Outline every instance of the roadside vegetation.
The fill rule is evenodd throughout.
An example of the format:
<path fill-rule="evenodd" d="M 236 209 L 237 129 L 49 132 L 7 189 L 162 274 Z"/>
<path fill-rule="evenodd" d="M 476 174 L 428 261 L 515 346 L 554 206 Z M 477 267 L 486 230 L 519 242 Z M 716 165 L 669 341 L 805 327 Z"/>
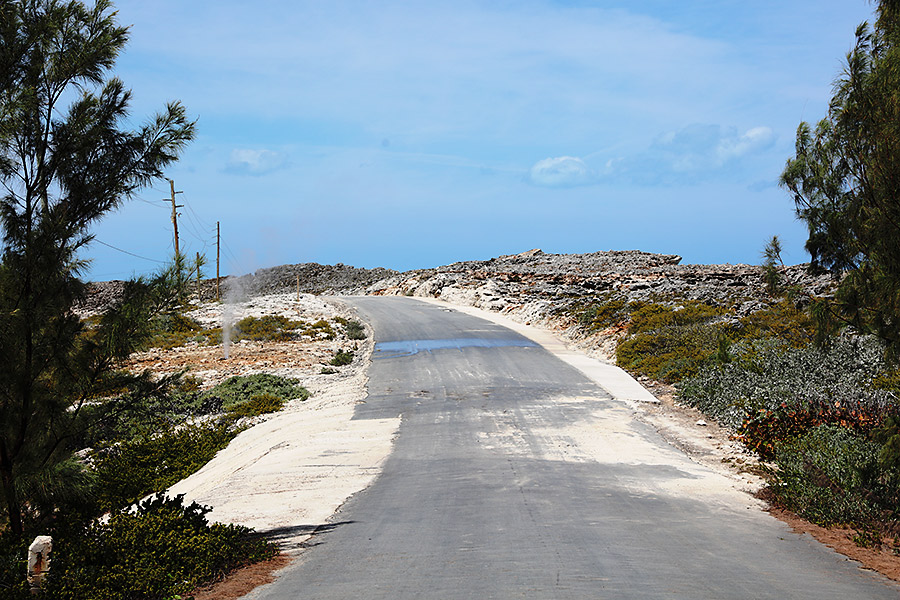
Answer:
<path fill-rule="evenodd" d="M 884 0 L 877 3 L 877 22 L 859 27 L 856 43 L 837 82 L 827 117 L 813 127 L 803 122 L 797 130 L 796 156 L 788 160 L 781 178 L 809 232 L 810 270 L 833 274 L 834 294 L 820 298 L 784 285 L 780 243 L 776 236 L 764 247 L 760 286 L 770 297 L 765 308 L 740 317 L 736 310 L 746 299 L 714 304 L 669 297 L 633 303 L 611 294 L 576 304 L 569 310 L 584 332 L 618 336 L 617 363 L 632 373 L 675 385 L 679 402 L 696 407 L 731 429 L 736 437 L 761 458 L 769 480 L 767 499 L 821 526 L 851 526 L 856 544 L 886 548 L 900 555 L 900 256 L 900 204 L 896 192 L 900 174 L 900 113 L 895 98 L 900 85 L 900 3 Z"/>
<path fill-rule="evenodd" d="M 95 223 L 163 176 L 194 136 L 194 125 L 179 102 L 170 103 L 136 130 L 128 129 L 130 93 L 111 71 L 128 38 L 128 29 L 116 23 L 116 11 L 108 0 L 59 2 L 39 0 L 0 4 L 0 90 L 0 226 L 3 230 L 0 263 L 0 486 L 0 599 L 172 599 L 237 567 L 272 556 L 277 549 L 245 528 L 208 523 L 204 507 L 155 494 L 201 467 L 252 419 L 309 394 L 294 381 L 273 377 L 233 378 L 205 392 L 190 376 L 129 372 L 124 365 L 134 352 L 150 347 L 170 347 L 192 342 L 219 344 L 222 331 L 204 329 L 183 312 L 191 278 L 203 266 L 201 257 L 192 265 L 180 254 L 159 274 L 126 282 L 118 302 L 96 318 L 79 320 L 73 310 L 86 289 L 80 277 Z M 294 336 L 321 339 L 335 336 L 332 324 L 263 319 L 242 321 L 238 329 L 248 340 Z M 25 576 L 27 548 L 35 535 L 53 535 L 52 572 L 36 595 L 29 591 Z"/>

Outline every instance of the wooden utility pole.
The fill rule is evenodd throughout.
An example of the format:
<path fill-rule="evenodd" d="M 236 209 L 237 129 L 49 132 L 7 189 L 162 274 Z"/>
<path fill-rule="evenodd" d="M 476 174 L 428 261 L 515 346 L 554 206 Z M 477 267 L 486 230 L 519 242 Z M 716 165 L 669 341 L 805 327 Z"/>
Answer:
<path fill-rule="evenodd" d="M 171 219 L 172 221 L 174 232 L 174 245 L 176 260 L 180 255 L 178 228 L 177 221 L 177 208 L 183 207 L 183 205 L 176 205 L 176 194 L 184 192 L 175 190 L 174 182 L 172 179 L 168 179 L 170 184 L 172 209 Z"/>
<path fill-rule="evenodd" d="M 217 239 L 216 272 L 216 302 L 220 301 L 220 234 L 220 224 L 217 220 Z"/>
<path fill-rule="evenodd" d="M 198 303 L 202 301 L 201 294 L 201 266 L 200 255 L 198 251 L 196 254 L 197 284 L 198 298 Z"/>

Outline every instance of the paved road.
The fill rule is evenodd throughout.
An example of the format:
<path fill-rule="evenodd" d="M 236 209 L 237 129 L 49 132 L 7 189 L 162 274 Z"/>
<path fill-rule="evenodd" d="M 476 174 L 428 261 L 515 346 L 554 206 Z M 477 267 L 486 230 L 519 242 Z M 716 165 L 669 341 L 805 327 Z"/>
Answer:
<path fill-rule="evenodd" d="M 351 302 L 374 325 L 377 346 L 370 372 L 369 398 L 357 408 L 356 419 L 403 415 L 394 450 L 375 484 L 346 503 L 304 554 L 276 583 L 261 589 L 252 597 L 270 599 L 319 598 L 520 598 L 851 599 L 900 597 L 900 588 L 846 560 L 806 536 L 799 536 L 767 515 L 736 502 L 730 507 L 711 497 L 681 493 L 706 477 L 648 428 L 630 422 L 627 440 L 600 425 L 618 422 L 627 409 L 578 372 L 521 336 L 484 320 L 406 298 L 353 298 Z M 584 459 L 584 424 L 590 425 L 598 438 L 609 436 L 608 453 L 615 458 L 620 440 L 642 448 L 637 454 L 655 457 L 647 462 Z"/>

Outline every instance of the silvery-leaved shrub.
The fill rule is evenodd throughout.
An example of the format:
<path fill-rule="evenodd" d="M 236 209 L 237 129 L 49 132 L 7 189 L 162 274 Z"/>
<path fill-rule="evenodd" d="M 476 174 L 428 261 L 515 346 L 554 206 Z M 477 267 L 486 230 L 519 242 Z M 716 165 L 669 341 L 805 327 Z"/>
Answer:
<path fill-rule="evenodd" d="M 896 399 L 891 392 L 874 388 L 871 380 L 887 369 L 883 347 L 875 338 L 859 336 L 841 336 L 825 349 L 812 346 L 796 349 L 774 339 L 737 343 L 730 350 L 731 362 L 707 365 L 695 376 L 684 380 L 678 385 L 680 401 L 701 410 L 724 425 L 736 429 L 744 420 L 758 412 L 831 405 L 836 402 L 849 406 L 860 406 L 870 410 L 881 410 L 896 405 Z"/>

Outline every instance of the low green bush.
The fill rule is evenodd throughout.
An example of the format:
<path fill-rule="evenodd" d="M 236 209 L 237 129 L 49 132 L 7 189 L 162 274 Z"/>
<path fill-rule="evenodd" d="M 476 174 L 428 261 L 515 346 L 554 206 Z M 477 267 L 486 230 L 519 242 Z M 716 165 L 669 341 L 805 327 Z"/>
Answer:
<path fill-rule="evenodd" d="M 182 495 L 175 498 L 156 497 L 145 500 L 134 510 L 117 511 L 105 522 L 96 521 L 54 539 L 53 571 L 40 597 L 62 600 L 102 599 L 107 600 L 165 600 L 187 593 L 199 585 L 216 580 L 230 570 L 248 563 L 267 559 L 275 554 L 274 546 L 250 535 L 251 530 L 235 525 L 209 524 L 205 515 L 211 510 L 194 503 L 185 506 Z"/>
<path fill-rule="evenodd" d="M 633 311 L 641 307 L 643 303 L 634 302 L 630 303 L 621 298 L 616 298 L 611 294 L 606 294 L 587 303 L 577 303 L 568 310 L 575 318 L 582 329 L 591 333 L 604 330 L 627 321 Z"/>
<path fill-rule="evenodd" d="M 757 416 L 760 411 L 782 411 L 834 405 L 837 401 L 842 406 L 872 412 L 889 412 L 889 408 L 896 405 L 895 397 L 888 391 L 875 388 L 871 381 L 887 368 L 882 346 L 875 338 L 841 337 L 824 349 L 811 346 L 796 349 L 779 340 L 758 340 L 734 344 L 730 350 L 731 362 L 707 364 L 694 376 L 678 383 L 679 401 L 697 408 L 726 426 L 736 430 L 746 419 Z"/>
<path fill-rule="evenodd" d="M 761 310 L 757 311 L 741 319 L 737 325 L 729 331 L 730 338 L 734 341 L 776 338 L 795 348 L 802 348 L 814 342 L 816 333 L 814 324 L 808 313 L 786 299 L 782 299 Z"/>
<path fill-rule="evenodd" d="M 628 332 L 632 334 L 645 333 L 661 330 L 668 330 L 672 328 L 687 327 L 711 322 L 724 314 L 725 310 L 692 300 L 686 300 L 673 305 L 658 303 L 648 303 L 638 307 L 632 312 Z"/>
<path fill-rule="evenodd" d="M 232 340 L 237 341 L 241 340 L 264 341 L 288 341 L 294 338 L 294 331 L 304 326 L 304 322 L 292 320 L 280 315 L 265 315 L 261 317 L 248 316 L 238 321 L 235 325 Z"/>
<path fill-rule="evenodd" d="M 344 351 L 343 349 L 339 349 L 335 354 L 329 364 L 333 366 L 343 366 L 348 365 L 352 363 L 354 354 L 350 351 Z"/>
<path fill-rule="evenodd" d="M 321 319 L 309 325 L 305 324 L 300 336 L 308 337 L 314 340 L 332 340 L 336 338 L 336 333 L 332 327 L 327 321 Z"/>
<path fill-rule="evenodd" d="M 717 325 L 695 323 L 688 325 L 671 325 L 648 331 L 642 331 L 621 341 L 616 350 L 617 365 L 631 372 L 669 383 L 673 383 L 697 373 L 702 366 L 718 353 L 721 330 Z"/>
<path fill-rule="evenodd" d="M 218 400 L 222 408 L 226 410 L 255 396 L 266 394 L 270 394 L 286 401 L 298 398 L 305 399 L 309 397 L 309 392 L 298 384 L 297 380 L 268 374 L 254 374 L 247 376 L 234 376 L 205 392 L 200 397 L 207 401 Z"/>
<path fill-rule="evenodd" d="M 351 340 L 362 340 L 366 338 L 364 327 L 359 321 L 350 320 L 339 316 L 334 318 L 334 321 L 343 326 L 345 331 L 345 335 Z"/>
<path fill-rule="evenodd" d="M 227 421 L 213 424 L 191 425 L 155 433 L 148 432 L 141 436 L 96 453 L 94 460 L 98 483 L 98 498 L 103 510 L 114 509 L 131 504 L 149 493 L 161 491 L 198 470 L 209 461 L 240 432 Z"/>
<path fill-rule="evenodd" d="M 830 424 L 814 427 L 793 441 L 781 445 L 776 449 L 777 478 L 771 489 L 781 503 L 801 516 L 821 525 L 846 524 L 856 526 L 867 526 L 882 519 L 884 510 L 888 508 L 882 501 L 896 494 L 885 487 L 884 473 L 878 467 L 879 445 L 845 427 Z"/>
<path fill-rule="evenodd" d="M 276 412 L 282 409 L 285 403 L 284 399 L 268 393 L 264 393 L 253 396 L 248 401 L 232 406 L 228 411 L 228 416 L 237 418 L 246 417 L 253 417 L 265 414 Z"/>

